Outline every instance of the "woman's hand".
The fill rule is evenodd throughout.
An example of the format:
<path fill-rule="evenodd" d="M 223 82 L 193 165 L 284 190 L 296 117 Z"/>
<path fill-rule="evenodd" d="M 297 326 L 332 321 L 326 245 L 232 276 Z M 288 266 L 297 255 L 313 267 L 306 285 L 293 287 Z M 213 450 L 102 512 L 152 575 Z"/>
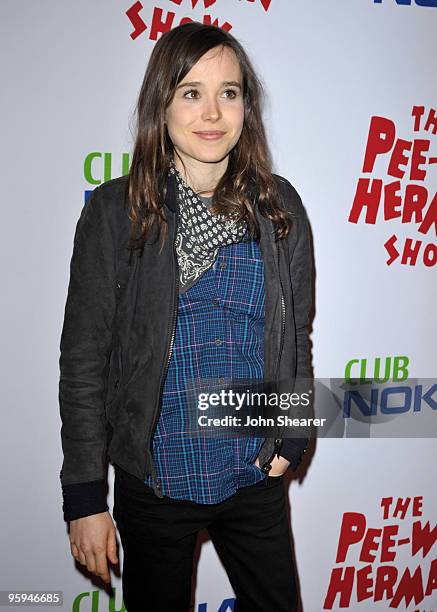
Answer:
<path fill-rule="evenodd" d="M 70 538 L 71 552 L 74 558 L 87 568 L 91 572 L 101 577 L 105 582 L 110 583 L 110 576 L 108 567 L 107 558 L 114 564 L 118 563 L 116 544 L 116 529 L 109 512 L 104 512 L 70 521 Z"/>
<path fill-rule="evenodd" d="M 291 463 L 285 458 L 279 455 L 279 458 L 275 455 L 274 459 L 270 462 L 272 467 L 268 474 L 270 476 L 280 476 L 285 473 Z M 260 467 L 258 456 L 254 464 Z"/>

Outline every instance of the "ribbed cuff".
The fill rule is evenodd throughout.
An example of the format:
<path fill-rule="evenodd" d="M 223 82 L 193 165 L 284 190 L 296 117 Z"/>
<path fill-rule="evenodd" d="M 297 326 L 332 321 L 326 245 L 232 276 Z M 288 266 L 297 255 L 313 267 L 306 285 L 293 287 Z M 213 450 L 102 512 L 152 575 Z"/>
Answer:
<path fill-rule="evenodd" d="M 302 460 L 304 454 L 308 445 L 308 438 L 283 438 L 283 443 L 280 451 L 280 455 L 290 461 L 290 466 L 293 471 L 295 471 Z"/>
<path fill-rule="evenodd" d="M 62 485 L 63 507 L 64 521 L 68 522 L 72 520 L 99 513 L 110 510 L 107 503 L 107 484 L 106 480 L 97 480 L 89 482 Z"/>

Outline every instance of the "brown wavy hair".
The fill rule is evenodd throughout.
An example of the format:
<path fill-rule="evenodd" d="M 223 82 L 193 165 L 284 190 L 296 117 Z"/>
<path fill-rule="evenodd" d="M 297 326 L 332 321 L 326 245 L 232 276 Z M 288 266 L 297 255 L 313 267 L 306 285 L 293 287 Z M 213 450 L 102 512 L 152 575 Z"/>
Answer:
<path fill-rule="evenodd" d="M 229 154 L 228 167 L 213 191 L 211 210 L 213 214 L 233 215 L 246 221 L 249 233 L 258 242 L 260 237 L 259 224 L 254 213 L 253 200 L 250 196 L 250 187 L 255 188 L 259 210 L 263 216 L 271 219 L 274 225 L 276 238 L 284 238 L 291 229 L 290 215 L 281 204 L 280 197 L 272 172 L 272 164 L 263 123 L 261 107 L 264 95 L 263 88 L 242 45 L 229 33 L 218 27 L 189 21 L 163 34 L 155 45 L 149 60 L 135 109 L 135 141 L 131 165 L 128 177 L 128 213 L 132 223 L 132 229 L 129 248 L 143 250 L 146 239 L 155 223 L 161 240 L 161 250 L 167 235 L 167 221 L 163 205 L 166 193 L 167 173 L 174 154 L 174 148 L 165 124 L 165 111 L 172 100 L 178 85 L 197 62 L 206 52 L 218 46 L 226 46 L 233 50 L 239 62 L 243 80 L 244 121 L 241 136 Z"/>

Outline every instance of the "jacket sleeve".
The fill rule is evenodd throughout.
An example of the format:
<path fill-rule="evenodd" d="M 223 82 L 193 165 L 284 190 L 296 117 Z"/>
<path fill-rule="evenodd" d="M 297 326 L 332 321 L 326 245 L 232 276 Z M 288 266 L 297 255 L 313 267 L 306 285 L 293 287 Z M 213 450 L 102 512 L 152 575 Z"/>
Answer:
<path fill-rule="evenodd" d="M 297 361 L 296 376 L 297 387 L 303 379 L 309 380 L 311 376 L 309 332 L 309 319 L 312 302 L 313 272 L 308 218 L 300 197 L 292 185 L 285 180 L 286 184 L 287 198 L 295 202 L 293 221 L 296 225 L 297 234 L 294 249 L 290 256 L 289 266 L 293 297 L 294 315 L 296 330 Z M 284 457 L 289 460 L 292 470 L 296 470 L 307 448 L 309 439 L 304 437 L 297 438 L 284 438 L 280 453 Z"/>
<path fill-rule="evenodd" d="M 62 485 L 64 520 L 68 521 L 108 510 L 106 499 L 107 458 L 106 454 L 107 438 L 105 411 L 105 398 L 108 362 L 112 344 L 113 326 L 116 307 L 116 253 L 115 234 L 111 226 L 101 187 L 97 187 L 92 193 L 90 198 L 83 208 L 76 227 L 73 250 L 70 266 L 70 277 L 60 344 L 60 359 L 59 399 L 61 422 L 61 437 L 63 453 L 63 461 L 60 477 Z"/>

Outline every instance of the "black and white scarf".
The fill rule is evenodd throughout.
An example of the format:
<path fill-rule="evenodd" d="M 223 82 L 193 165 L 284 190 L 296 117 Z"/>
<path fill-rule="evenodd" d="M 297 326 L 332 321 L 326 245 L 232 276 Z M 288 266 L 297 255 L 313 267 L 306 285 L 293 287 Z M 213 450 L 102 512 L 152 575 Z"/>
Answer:
<path fill-rule="evenodd" d="M 213 215 L 210 211 L 207 204 L 188 186 L 172 161 L 169 170 L 169 174 L 175 175 L 177 186 L 177 195 L 180 213 L 175 244 L 179 267 L 179 293 L 184 293 L 199 279 L 201 275 L 213 265 L 220 247 L 241 241 L 246 234 L 247 226 L 245 221 L 237 222 L 222 215 Z"/>

